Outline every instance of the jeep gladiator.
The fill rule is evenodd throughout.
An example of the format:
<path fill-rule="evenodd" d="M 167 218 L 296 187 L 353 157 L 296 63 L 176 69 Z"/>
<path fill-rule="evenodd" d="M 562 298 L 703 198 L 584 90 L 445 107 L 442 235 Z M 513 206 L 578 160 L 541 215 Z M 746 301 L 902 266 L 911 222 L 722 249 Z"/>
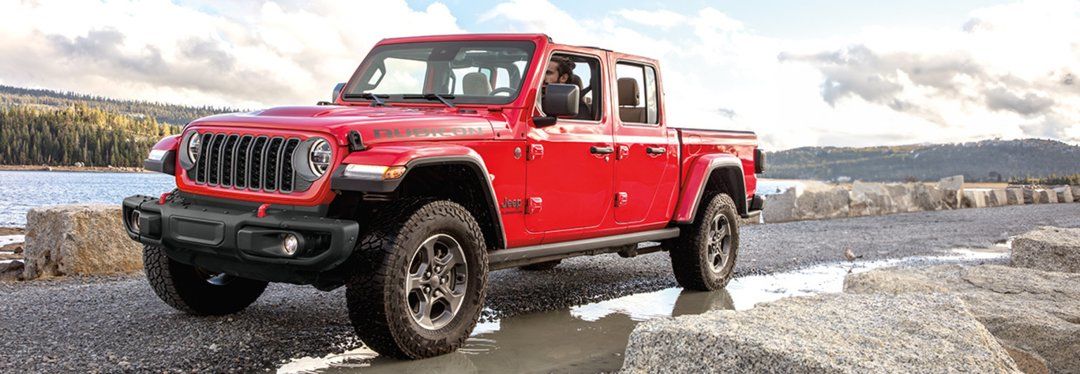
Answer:
<path fill-rule="evenodd" d="M 740 219 L 759 215 L 763 200 L 754 193 L 764 156 L 753 132 L 676 129 L 666 121 L 662 78 L 657 60 L 596 48 L 557 44 L 543 34 L 483 34 L 392 38 L 377 43 L 347 82 L 334 87 L 332 101 L 205 117 L 189 123 L 180 134 L 164 138 L 151 149 L 144 168 L 174 175 L 177 189 L 160 196 L 130 196 L 123 201 L 124 226 L 131 238 L 144 244 L 145 272 L 156 294 L 171 307 L 196 315 L 218 315 L 238 312 L 257 300 L 269 282 L 308 284 L 325 291 L 345 286 L 349 318 L 362 341 L 380 354 L 402 358 L 424 358 L 451 352 L 463 343 L 477 323 L 483 305 L 488 271 L 515 267 L 532 271 L 550 269 L 567 257 L 615 253 L 627 257 L 667 250 L 680 286 L 711 291 L 725 286 L 732 275 L 738 249 Z"/>

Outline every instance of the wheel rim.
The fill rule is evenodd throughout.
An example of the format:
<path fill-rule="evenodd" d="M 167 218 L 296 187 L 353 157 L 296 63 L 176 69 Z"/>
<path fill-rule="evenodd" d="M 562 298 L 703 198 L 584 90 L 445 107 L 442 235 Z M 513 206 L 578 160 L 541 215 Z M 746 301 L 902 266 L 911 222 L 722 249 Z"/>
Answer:
<path fill-rule="evenodd" d="M 706 259 L 712 272 L 715 273 L 720 273 L 726 266 L 730 256 L 731 236 L 731 226 L 726 216 L 722 214 L 717 214 L 712 220 L 709 228 Z"/>
<path fill-rule="evenodd" d="M 414 321 L 423 328 L 430 330 L 437 330 L 449 324 L 457 314 L 464 300 L 468 285 L 468 267 L 464 252 L 459 242 L 449 235 L 439 234 L 430 237 L 420 244 L 411 257 L 408 269 L 405 287 L 406 301 Z"/>

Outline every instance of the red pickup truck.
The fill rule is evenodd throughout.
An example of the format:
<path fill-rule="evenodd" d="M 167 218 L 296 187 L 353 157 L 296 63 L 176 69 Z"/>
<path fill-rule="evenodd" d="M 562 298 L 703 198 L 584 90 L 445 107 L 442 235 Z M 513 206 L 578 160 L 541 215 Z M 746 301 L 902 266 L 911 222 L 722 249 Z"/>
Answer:
<path fill-rule="evenodd" d="M 197 315 L 236 313 L 255 301 L 270 282 L 309 284 L 326 291 L 345 285 L 350 318 L 358 335 L 373 350 L 392 357 L 422 358 L 451 352 L 469 336 L 482 310 L 488 271 L 514 267 L 530 270 L 550 269 L 567 257 L 613 253 L 627 257 L 668 250 L 678 282 L 689 289 L 712 290 L 724 287 L 732 275 L 739 243 L 739 219 L 759 215 L 763 200 L 755 194 L 756 176 L 764 168 L 754 132 L 674 129 L 667 123 L 658 61 L 598 48 L 557 44 L 543 34 L 481 34 L 385 39 L 372 49 L 348 82 L 335 87 L 332 101 L 201 118 L 156 144 L 144 164 L 147 169 L 175 175 L 177 189 L 161 196 L 133 196 L 123 200 L 124 223 L 130 237 L 144 244 L 145 271 L 157 295 L 173 308 Z"/>

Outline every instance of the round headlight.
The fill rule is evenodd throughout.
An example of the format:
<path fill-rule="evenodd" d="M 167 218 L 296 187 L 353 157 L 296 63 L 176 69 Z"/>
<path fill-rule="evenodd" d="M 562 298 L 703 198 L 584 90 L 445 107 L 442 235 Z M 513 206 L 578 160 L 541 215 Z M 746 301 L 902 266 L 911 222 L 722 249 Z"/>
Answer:
<path fill-rule="evenodd" d="M 192 162 L 197 162 L 201 151 L 201 135 L 197 133 L 193 133 L 189 138 L 187 146 L 187 154 L 189 158 Z"/>
<path fill-rule="evenodd" d="M 310 148 L 308 157 L 310 170 L 317 176 L 323 175 L 330 166 L 332 158 L 332 150 L 330 144 L 326 141 L 321 139 L 314 142 Z"/>

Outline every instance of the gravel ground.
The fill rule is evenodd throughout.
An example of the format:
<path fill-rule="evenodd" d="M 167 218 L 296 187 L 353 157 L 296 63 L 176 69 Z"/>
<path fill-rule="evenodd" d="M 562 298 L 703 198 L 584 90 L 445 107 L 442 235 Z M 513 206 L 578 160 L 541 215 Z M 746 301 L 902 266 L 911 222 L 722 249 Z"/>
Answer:
<path fill-rule="evenodd" d="M 290 357 L 321 356 L 357 346 L 345 309 L 343 289 L 323 293 L 310 287 L 271 285 L 259 301 L 237 315 L 221 317 L 192 317 L 174 311 L 158 300 L 141 275 L 117 277 L 68 278 L 18 283 L 0 283 L 0 372 L 49 372 L 192 371 L 237 372 L 272 369 Z M 1005 207 L 749 226 L 743 227 L 737 275 L 782 272 L 825 262 L 842 261 L 845 248 L 867 260 L 938 254 L 956 247 L 986 247 L 1041 225 L 1080 227 L 1080 203 Z M 651 254 L 627 260 L 611 255 L 570 259 L 551 272 L 502 271 L 491 274 L 487 304 L 492 318 L 555 309 L 675 286 L 667 255 Z"/>

